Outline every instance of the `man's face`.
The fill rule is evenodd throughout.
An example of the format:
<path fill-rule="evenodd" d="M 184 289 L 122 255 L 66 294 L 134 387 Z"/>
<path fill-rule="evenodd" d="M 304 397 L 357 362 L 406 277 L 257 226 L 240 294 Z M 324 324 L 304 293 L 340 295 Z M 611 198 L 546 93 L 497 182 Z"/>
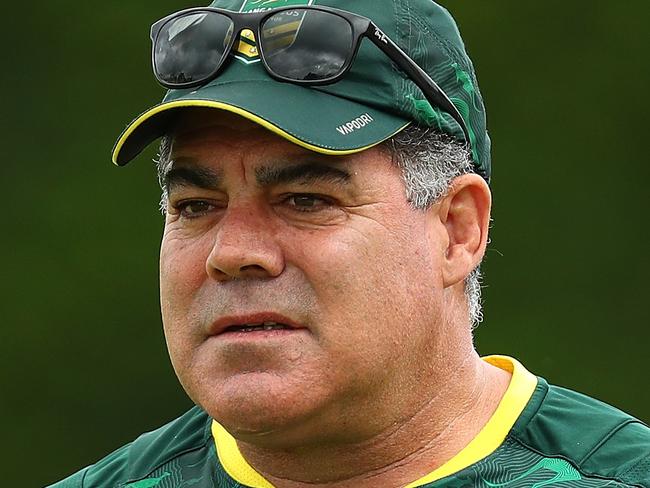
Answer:
<path fill-rule="evenodd" d="M 166 339 L 175 370 L 188 395 L 236 436 L 259 439 L 281 429 L 286 438 L 331 438 L 339 435 L 373 435 L 422 395 L 432 356 L 443 354 L 441 261 L 446 248 L 445 229 L 434 208 L 423 212 L 409 207 L 400 173 L 383 151 L 372 149 L 346 157 L 323 156 L 302 149 L 245 120 L 210 110 L 192 113 L 175 136 L 172 149 L 173 164 L 166 180 L 169 190 L 169 201 L 161 252 L 161 302 Z"/>

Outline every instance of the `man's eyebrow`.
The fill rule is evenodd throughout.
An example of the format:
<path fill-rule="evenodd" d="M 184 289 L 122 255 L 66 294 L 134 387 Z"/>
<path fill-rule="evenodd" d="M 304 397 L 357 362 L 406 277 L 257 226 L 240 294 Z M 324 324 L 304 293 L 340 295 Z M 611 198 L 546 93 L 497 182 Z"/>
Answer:
<path fill-rule="evenodd" d="M 169 191 L 178 186 L 191 186 L 209 190 L 213 190 L 219 186 L 222 180 L 222 176 L 221 172 L 208 168 L 196 166 L 178 166 L 171 169 L 164 175 L 163 182 L 163 186 Z"/>
<path fill-rule="evenodd" d="M 257 183 L 261 186 L 270 186 L 288 183 L 311 183 L 319 181 L 340 184 L 344 184 L 349 182 L 351 178 L 351 174 L 344 170 L 323 162 L 312 161 L 292 165 L 274 166 L 263 166 L 256 168 L 256 177 Z"/>

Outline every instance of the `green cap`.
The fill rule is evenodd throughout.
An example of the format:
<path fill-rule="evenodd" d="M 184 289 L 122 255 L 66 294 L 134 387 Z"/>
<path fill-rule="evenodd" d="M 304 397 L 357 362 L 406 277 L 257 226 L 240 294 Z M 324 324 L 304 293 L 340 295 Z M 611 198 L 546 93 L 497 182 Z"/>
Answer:
<path fill-rule="evenodd" d="M 231 59 L 217 78 L 199 88 L 168 91 L 161 103 L 147 110 L 129 124 L 117 141 L 113 150 L 113 162 L 120 166 L 128 163 L 153 141 L 169 132 L 180 111 L 190 107 L 210 107 L 235 113 L 263 126 L 291 142 L 320 153 L 335 155 L 345 155 L 365 150 L 388 139 L 412 123 L 435 128 L 464 141 L 464 136 L 461 128 L 451 116 L 430 105 L 418 87 L 402 72 L 369 39 L 364 39 L 350 70 L 340 81 L 330 85 L 306 87 L 274 80 L 268 75 L 259 59 L 252 34 L 244 31 Z M 216 0 L 210 6 L 241 12 L 257 11 L 280 7 L 318 4 L 350 11 L 369 18 L 431 76 L 459 110 L 468 128 L 473 157 L 477 172 L 490 179 L 490 140 L 486 130 L 485 110 L 472 65 L 455 22 L 447 10 L 430 0 L 238 0 Z"/>

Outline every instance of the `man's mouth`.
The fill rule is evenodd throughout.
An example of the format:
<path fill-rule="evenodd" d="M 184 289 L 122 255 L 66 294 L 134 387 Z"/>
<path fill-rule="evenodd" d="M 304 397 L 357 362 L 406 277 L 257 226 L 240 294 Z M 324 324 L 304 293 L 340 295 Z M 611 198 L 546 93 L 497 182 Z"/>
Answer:
<path fill-rule="evenodd" d="M 222 333 L 235 332 L 251 332 L 262 331 L 285 330 L 294 329 L 288 325 L 280 323 L 274 322 L 266 322 L 262 323 L 255 323 L 240 325 L 234 325 L 227 328 Z"/>
<path fill-rule="evenodd" d="M 305 329 L 305 326 L 283 315 L 270 312 L 261 312 L 263 313 L 242 314 L 242 315 L 222 317 L 212 324 L 209 331 L 210 335 L 217 335 L 231 333 L 249 333 L 262 332 L 293 331 L 301 329 Z"/>

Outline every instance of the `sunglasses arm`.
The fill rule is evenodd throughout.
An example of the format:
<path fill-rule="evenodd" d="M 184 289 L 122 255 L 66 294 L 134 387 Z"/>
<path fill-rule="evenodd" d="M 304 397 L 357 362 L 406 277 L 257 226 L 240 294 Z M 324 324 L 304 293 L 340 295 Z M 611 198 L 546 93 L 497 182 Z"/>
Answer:
<path fill-rule="evenodd" d="M 404 71 L 407 76 L 414 81 L 416 85 L 420 88 L 427 99 L 432 106 L 439 108 L 450 115 L 460 126 L 465 136 L 465 140 L 469 145 L 470 141 L 469 132 L 460 112 L 438 85 L 431 78 L 425 71 L 421 68 L 396 44 L 371 21 L 365 34 L 370 40 Z"/>

